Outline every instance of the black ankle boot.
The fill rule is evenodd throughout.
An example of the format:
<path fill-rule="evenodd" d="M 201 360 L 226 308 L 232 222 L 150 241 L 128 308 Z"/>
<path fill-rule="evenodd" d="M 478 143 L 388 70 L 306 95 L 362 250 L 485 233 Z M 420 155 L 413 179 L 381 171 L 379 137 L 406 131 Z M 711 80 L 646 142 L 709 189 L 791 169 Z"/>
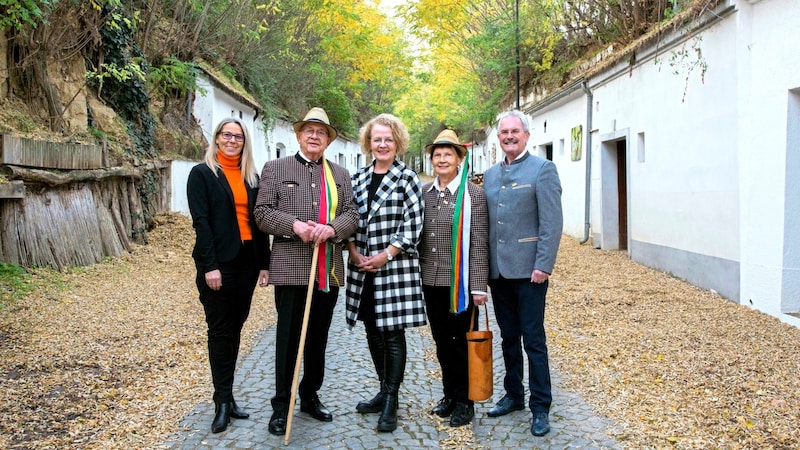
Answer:
<path fill-rule="evenodd" d="M 235 419 L 247 419 L 251 416 L 237 405 L 235 400 L 231 402 L 231 409 L 230 416 Z"/>
<path fill-rule="evenodd" d="M 366 401 L 362 401 L 357 404 L 356 409 L 359 413 L 363 414 L 372 413 L 378 413 L 382 411 L 385 397 L 386 393 L 384 383 L 381 383 L 381 388 L 380 392 L 375 395 L 371 400 Z"/>
<path fill-rule="evenodd" d="M 377 431 L 382 432 L 393 432 L 397 427 L 397 412 L 398 400 L 396 395 L 387 394 L 384 399 L 383 407 L 378 422 Z"/>
<path fill-rule="evenodd" d="M 213 433 L 219 433 L 225 431 L 230 421 L 230 416 L 232 407 L 230 402 L 224 402 L 216 405 L 215 412 L 215 416 L 211 428 Z"/>
<path fill-rule="evenodd" d="M 398 396 L 399 388 L 403 380 L 406 361 L 406 343 L 404 330 L 400 329 L 383 333 L 385 346 L 385 364 L 386 376 L 385 380 L 386 392 L 382 411 L 378 421 L 377 430 L 381 432 L 393 432 L 397 427 L 397 422 Z"/>

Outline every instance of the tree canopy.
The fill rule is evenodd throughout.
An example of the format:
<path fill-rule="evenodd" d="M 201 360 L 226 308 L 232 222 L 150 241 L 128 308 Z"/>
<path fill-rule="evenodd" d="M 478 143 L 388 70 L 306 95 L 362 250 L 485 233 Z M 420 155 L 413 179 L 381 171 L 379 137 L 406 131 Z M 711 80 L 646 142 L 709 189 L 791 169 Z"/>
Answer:
<path fill-rule="evenodd" d="M 45 105 L 51 129 L 64 130 L 57 118 L 68 99 L 59 99 L 47 86 L 48 67 L 42 61 L 57 61 L 64 55 L 79 52 L 87 62 L 88 87 L 123 100 L 114 109 L 127 109 L 128 125 L 152 139 L 152 124 L 142 111 L 154 103 L 173 105 L 195 89 L 199 63 L 209 64 L 243 87 L 266 108 L 266 121 L 284 115 L 295 119 L 311 106 L 324 106 L 334 125 L 348 135 L 356 135 L 360 125 L 379 112 L 393 112 L 405 121 L 412 133 L 412 144 L 428 142 L 443 127 L 454 128 L 466 142 L 475 130 L 489 124 L 500 110 L 514 105 L 516 73 L 525 91 L 536 85 L 561 86 L 570 76 L 575 62 L 614 43 L 631 42 L 684 8 L 714 6 L 715 0 L 477 0 L 409 0 L 393 10 L 379 0 L 356 0 L 349 2 L 323 0 L 0 0 L 0 30 L 9 38 L 10 72 L 17 93 Z M 134 140 L 146 147 L 150 139 Z"/>

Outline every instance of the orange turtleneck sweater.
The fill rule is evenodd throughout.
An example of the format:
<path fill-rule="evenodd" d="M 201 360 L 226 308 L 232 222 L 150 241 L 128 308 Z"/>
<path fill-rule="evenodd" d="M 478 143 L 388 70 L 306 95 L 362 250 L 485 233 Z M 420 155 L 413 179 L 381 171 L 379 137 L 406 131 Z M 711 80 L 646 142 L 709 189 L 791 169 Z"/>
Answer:
<path fill-rule="evenodd" d="M 218 150 L 217 157 L 223 172 L 233 193 L 236 212 L 241 241 L 252 240 L 252 232 L 250 224 L 248 199 L 247 192 L 240 168 L 240 159 L 241 155 L 234 157 L 230 157 Z"/>

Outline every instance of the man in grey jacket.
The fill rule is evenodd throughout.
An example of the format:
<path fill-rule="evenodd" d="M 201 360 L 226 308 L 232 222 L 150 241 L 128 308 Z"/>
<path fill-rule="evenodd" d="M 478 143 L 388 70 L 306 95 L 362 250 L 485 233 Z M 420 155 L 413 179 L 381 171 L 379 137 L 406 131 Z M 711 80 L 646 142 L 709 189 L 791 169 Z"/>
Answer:
<path fill-rule="evenodd" d="M 555 165 L 550 161 L 531 155 L 525 147 L 530 136 L 528 119 L 521 111 L 503 112 L 498 121 L 498 136 L 505 158 L 487 170 L 483 179 L 489 210 L 489 280 L 496 317 L 501 331 L 502 349 L 506 372 L 504 380 L 505 396 L 487 413 L 491 417 L 498 417 L 524 408 L 523 365 L 522 341 L 528 358 L 530 399 L 528 405 L 533 414 L 531 433 L 536 436 L 542 436 L 549 432 L 549 411 L 552 399 L 548 355 L 544 325 L 545 299 L 548 287 L 548 279 L 553 270 L 563 227 L 560 180 Z"/>

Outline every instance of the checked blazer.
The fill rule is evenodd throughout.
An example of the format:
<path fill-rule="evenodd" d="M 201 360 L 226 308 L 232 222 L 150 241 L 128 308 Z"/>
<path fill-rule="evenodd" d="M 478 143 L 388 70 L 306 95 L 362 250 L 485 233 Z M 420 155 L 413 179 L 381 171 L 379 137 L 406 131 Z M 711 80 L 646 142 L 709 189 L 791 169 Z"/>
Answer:
<path fill-rule="evenodd" d="M 375 274 L 376 327 L 381 331 L 389 331 L 425 325 L 426 319 L 423 300 L 419 258 L 417 247 L 422 229 L 424 204 L 419 177 L 415 171 L 396 159 L 389 171 L 385 174 L 369 209 L 368 191 L 374 168 L 373 164 L 361 168 L 353 175 L 354 199 L 359 217 L 356 233 L 351 238 L 360 254 L 371 256 L 382 252 L 391 244 L 403 250 Z M 354 328 L 357 318 L 365 272 L 359 272 L 354 264 L 348 263 L 346 319 L 349 326 Z"/>
<path fill-rule="evenodd" d="M 434 186 L 434 182 L 426 183 L 422 188 L 425 202 L 424 223 L 420 249 L 420 255 L 423 284 L 427 286 L 451 286 L 452 225 L 456 195 L 446 188 L 442 193 Z M 470 252 L 468 259 L 469 267 L 469 291 L 487 292 L 488 268 L 488 207 L 484 190 L 469 181 L 467 185 L 472 202 L 471 213 Z"/>
<path fill-rule="evenodd" d="M 319 222 L 320 186 L 322 178 L 322 164 L 307 162 L 296 156 L 288 156 L 267 162 L 263 167 L 254 214 L 260 230 L 273 235 L 273 239 L 269 280 L 271 284 L 285 286 L 303 286 L 308 284 L 314 245 L 302 241 L 293 231 L 292 226 L 295 220 Z M 353 191 L 348 171 L 340 166 L 329 161 L 338 194 L 338 203 L 334 220 L 330 224 L 336 232 L 333 259 L 335 277 L 331 277 L 331 282 L 341 287 L 344 283 L 344 264 L 342 254 L 342 244 L 356 229 L 358 216 L 353 204 Z"/>

